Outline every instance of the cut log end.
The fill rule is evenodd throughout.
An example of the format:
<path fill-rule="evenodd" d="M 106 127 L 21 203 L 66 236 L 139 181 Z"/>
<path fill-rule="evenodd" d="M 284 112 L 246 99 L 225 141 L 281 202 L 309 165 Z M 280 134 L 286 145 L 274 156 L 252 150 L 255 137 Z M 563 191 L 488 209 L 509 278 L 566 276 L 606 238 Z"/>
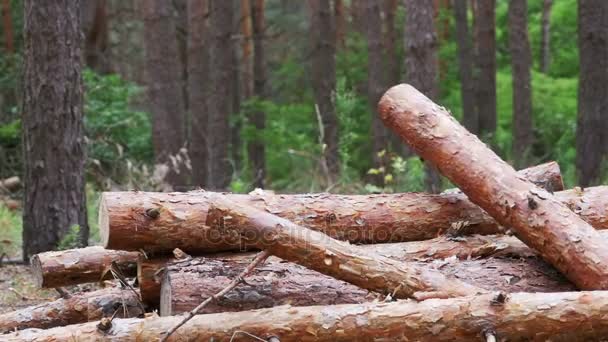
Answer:
<path fill-rule="evenodd" d="M 107 201 L 106 194 L 102 193 L 99 206 L 98 218 L 99 222 L 99 232 L 102 245 L 104 248 L 108 248 L 109 244 L 110 234 L 110 223 L 108 209 L 106 202 Z"/>
<path fill-rule="evenodd" d="M 31 257 L 30 262 L 30 266 L 33 276 L 34 280 L 34 284 L 39 288 L 45 287 L 44 286 L 44 278 L 43 273 L 42 264 L 38 255 L 35 255 Z"/>

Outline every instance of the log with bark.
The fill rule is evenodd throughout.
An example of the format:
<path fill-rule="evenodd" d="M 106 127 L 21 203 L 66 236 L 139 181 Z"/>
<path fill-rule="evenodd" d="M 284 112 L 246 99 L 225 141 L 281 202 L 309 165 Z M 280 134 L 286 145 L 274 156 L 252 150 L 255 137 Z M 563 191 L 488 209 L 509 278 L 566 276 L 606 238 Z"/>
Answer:
<path fill-rule="evenodd" d="M 591 226 L 550 193 L 519 176 L 512 167 L 501 159 L 475 136 L 462 127 L 446 109 L 437 105 L 410 85 L 402 84 L 388 90 L 379 102 L 379 114 L 387 126 L 391 128 L 423 158 L 434 165 L 466 194 L 471 201 L 481 207 L 502 225 L 511 228 L 522 241 L 539 252 L 546 261 L 554 266 L 581 289 L 608 289 L 608 251 L 601 242 L 600 234 Z"/>
<path fill-rule="evenodd" d="M 43 329 L 98 320 L 104 317 L 112 317 L 115 313 L 117 317 L 137 317 L 143 314 L 137 293 L 129 289 L 123 289 L 115 287 L 111 287 L 96 291 L 71 295 L 69 298 L 64 298 L 0 315 L 0 333 L 30 328 L 38 328 Z"/>
<path fill-rule="evenodd" d="M 516 293 L 507 295 L 495 293 L 446 299 L 430 299 L 422 302 L 402 301 L 383 303 L 349 304 L 330 306 L 293 307 L 289 305 L 251 311 L 198 315 L 171 336 L 168 341 L 252 341 L 252 335 L 260 339 L 278 338 L 281 342 L 302 341 L 370 341 L 375 340 L 404 341 L 477 341 L 486 336 L 495 341 L 599 341 L 608 336 L 608 322 L 605 318 L 608 301 L 608 292 L 603 291 L 587 292 L 533 293 Z M 7 342 L 22 341 L 61 341 L 84 340 L 107 341 L 155 341 L 182 319 L 178 316 L 139 319 L 115 319 L 108 331 L 100 331 L 95 322 L 46 330 L 27 330 L 3 336 Z"/>
<path fill-rule="evenodd" d="M 281 195 L 257 190 L 247 195 L 227 195 L 232 200 L 264 210 L 312 229 L 320 231 L 337 239 L 358 243 L 397 242 L 429 239 L 438 236 L 457 223 L 466 223 L 463 231 L 472 234 L 494 234 L 503 230 L 485 212 L 474 205 L 462 193 L 452 192 L 436 195 L 416 193 L 372 195 L 343 195 L 321 194 Z M 238 248 L 238 243 L 223 236 L 217 231 L 205 225 L 208 200 L 213 193 L 199 192 L 181 193 L 109 192 L 103 194 L 100 202 L 99 215 L 100 234 L 104 246 L 109 249 L 140 250 L 169 253 L 175 248 L 179 248 L 190 254 L 231 250 Z M 552 162 L 521 171 L 521 175 L 556 191 L 563 188 L 558 165 Z"/>
<path fill-rule="evenodd" d="M 205 307 L 201 313 L 210 313 L 248 310 L 289 304 L 295 306 L 360 303 L 382 298 L 358 287 L 308 269 L 296 264 L 286 262 L 272 256 L 265 264 L 256 268 L 246 281 L 221 299 Z M 549 265 L 536 257 L 516 258 L 503 257 L 485 259 L 460 261 L 453 259 L 437 262 L 418 263 L 421 267 L 438 268 L 442 273 L 455 276 L 462 280 L 487 290 L 511 292 L 554 292 L 574 290 L 574 286 Z M 227 286 L 252 260 L 255 254 L 248 253 L 229 256 L 208 258 L 202 257 L 169 265 L 163 272 L 160 305 L 160 316 L 176 315 L 190 311 L 200 304 L 202 298 L 207 298 Z"/>
<path fill-rule="evenodd" d="M 366 289 L 399 298 L 411 298 L 422 299 L 432 297 L 450 297 L 467 295 L 482 292 L 480 288 L 475 287 L 456 279 L 443 276 L 440 272 L 405 262 L 401 262 L 341 241 L 336 240 L 320 232 L 299 226 L 283 218 L 228 199 L 225 195 L 215 194 L 210 200 L 206 224 L 228 236 L 233 236 L 246 249 L 251 247 L 267 251 L 271 254 L 285 260 L 297 263 L 308 268 Z"/>
<path fill-rule="evenodd" d="M 113 250 L 107 250 L 100 246 L 93 246 L 84 248 L 59 251 L 44 252 L 33 256 L 31 260 L 31 267 L 35 282 L 37 286 L 49 288 L 60 287 L 90 282 L 99 282 L 103 280 L 113 279 L 113 274 L 109 271 L 112 266 L 116 267 L 126 276 L 135 276 L 137 269 L 138 252 L 132 252 Z"/>
<path fill-rule="evenodd" d="M 21 181 L 19 177 L 15 176 L 0 180 L 0 190 L 1 190 L 8 193 L 8 192 L 12 192 L 16 190 L 20 187 L 21 183 Z"/>

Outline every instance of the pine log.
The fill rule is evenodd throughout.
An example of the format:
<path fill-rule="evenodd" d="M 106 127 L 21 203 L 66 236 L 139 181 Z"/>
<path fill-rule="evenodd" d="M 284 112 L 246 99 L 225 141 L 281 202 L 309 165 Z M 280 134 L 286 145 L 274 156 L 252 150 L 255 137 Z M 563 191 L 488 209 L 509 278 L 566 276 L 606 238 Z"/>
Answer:
<path fill-rule="evenodd" d="M 250 310 L 289 304 L 295 306 L 360 303 L 382 298 L 358 287 L 308 269 L 296 264 L 284 262 L 277 258 L 271 257 L 264 265 L 256 268 L 246 281 L 221 299 L 205 307 L 201 313 L 209 313 Z M 575 289 L 573 285 L 560 275 L 557 271 L 537 257 L 517 258 L 501 258 L 458 261 L 452 260 L 436 263 L 418 263 L 422 267 L 438 267 L 442 273 L 452 275 L 471 284 L 487 290 L 509 292 L 551 292 L 570 291 Z M 162 280 L 160 307 L 161 316 L 175 315 L 187 312 L 196 307 L 202 300 L 220 291 L 249 264 L 255 254 L 248 253 L 216 258 L 198 258 L 173 264 L 164 270 Z"/>
<path fill-rule="evenodd" d="M 97 282 L 114 278 L 109 270 L 113 262 L 125 276 L 135 276 L 137 269 L 137 260 L 140 253 L 114 250 L 107 250 L 100 246 L 92 246 L 84 248 L 59 251 L 44 252 L 33 256 L 31 260 L 31 267 L 36 285 L 40 287 L 52 288 L 91 282 Z"/>
<path fill-rule="evenodd" d="M 415 193 L 370 195 L 342 195 L 320 194 L 283 195 L 257 190 L 247 195 L 229 194 L 230 199 L 267 211 L 309 228 L 320 231 L 334 238 L 355 243 L 399 242 L 430 239 L 440 235 L 457 222 L 466 223 L 462 231 L 471 234 L 494 234 L 503 230 L 485 212 L 474 205 L 462 193 L 454 191 L 438 195 Z M 205 225 L 209 198 L 213 193 L 199 191 L 184 193 L 115 192 L 107 192 L 102 195 L 99 211 L 99 223 L 102 242 L 106 248 L 124 250 L 144 250 L 151 253 L 158 252 L 170 253 L 173 248 L 179 248 L 190 254 L 233 250 L 239 247 L 237 242 L 221 236 L 220 232 Z M 563 188 L 558 164 L 552 162 L 521 171 L 521 175 L 555 191 Z"/>
<path fill-rule="evenodd" d="M 379 102 L 379 114 L 386 125 L 392 129 L 422 157 L 436 167 L 465 193 L 471 201 L 482 208 L 502 225 L 511 228 L 522 241 L 539 252 L 542 257 L 556 268 L 581 289 L 608 289 L 608 251 L 603 244 L 599 233 L 550 193 L 519 176 L 511 166 L 502 160 L 482 142 L 458 123 L 446 109 L 437 105 L 410 85 L 402 84 L 388 90 Z"/>
<path fill-rule="evenodd" d="M 603 291 L 587 292 L 533 293 L 516 293 L 507 295 L 495 293 L 446 299 L 430 299 L 422 302 L 404 301 L 326 306 L 293 307 L 288 305 L 259 310 L 198 315 L 171 336 L 168 341 L 252 341 L 251 334 L 263 340 L 274 336 L 282 342 L 303 341 L 434 341 L 478 341 L 491 334 L 498 341 L 601 341 L 608 335 L 608 322 L 605 318 L 608 305 L 608 292 Z M 22 341 L 71 341 L 75 340 L 114 341 L 154 341 L 183 318 L 178 316 L 138 319 L 117 319 L 112 322 L 112 328 L 104 332 L 98 330 L 96 322 L 45 330 L 27 330 L 3 336 L 7 342 Z"/>
<path fill-rule="evenodd" d="M 21 181 L 19 177 L 15 176 L 0 180 L 0 190 L 4 190 L 6 192 L 11 192 L 15 190 L 21 185 Z"/>
<path fill-rule="evenodd" d="M 91 292 L 76 294 L 67 299 L 63 298 L 0 315 L 0 333 L 30 328 L 38 328 L 43 329 L 98 320 L 104 317 L 111 317 L 116 311 L 117 317 L 137 317 L 143 313 L 139 306 L 137 294 L 131 290 L 112 287 Z"/>
<path fill-rule="evenodd" d="M 157 308 L 160 302 L 161 284 L 162 272 L 166 266 L 171 264 L 175 260 L 172 258 L 164 257 L 152 259 L 149 259 L 142 255 L 139 259 L 137 265 L 137 277 L 141 295 L 142 301 L 148 308 Z"/>
<path fill-rule="evenodd" d="M 405 262 L 401 262 L 332 238 L 320 232 L 299 226 L 285 219 L 255 208 L 229 200 L 225 195 L 216 194 L 210 200 L 206 224 L 240 240 L 242 246 L 246 248 L 253 247 L 270 253 L 285 260 L 297 263 L 308 268 L 344 281 L 368 290 L 399 298 L 452 297 L 482 292 L 479 288 L 470 285 L 456 279 L 443 276 L 440 272 Z"/>

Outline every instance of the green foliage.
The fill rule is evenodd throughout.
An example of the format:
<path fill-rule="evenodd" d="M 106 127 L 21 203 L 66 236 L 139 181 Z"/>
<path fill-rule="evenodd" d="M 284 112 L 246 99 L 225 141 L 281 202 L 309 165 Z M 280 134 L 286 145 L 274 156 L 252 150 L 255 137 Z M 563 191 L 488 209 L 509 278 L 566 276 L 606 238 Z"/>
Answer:
<path fill-rule="evenodd" d="M 57 246 L 56 250 L 66 250 L 75 248 L 79 247 L 80 226 L 74 223 L 69 230 L 60 241 Z"/>
<path fill-rule="evenodd" d="M 0 200 L 0 256 L 4 253 L 10 256 L 16 255 L 19 251 L 21 244 L 21 234 L 22 224 L 21 213 L 18 211 L 12 211 L 5 207 L 3 203 Z"/>
<path fill-rule="evenodd" d="M 11 147 L 19 145 L 21 137 L 21 123 L 19 119 L 17 119 L 5 124 L 0 126 L 0 146 Z"/>

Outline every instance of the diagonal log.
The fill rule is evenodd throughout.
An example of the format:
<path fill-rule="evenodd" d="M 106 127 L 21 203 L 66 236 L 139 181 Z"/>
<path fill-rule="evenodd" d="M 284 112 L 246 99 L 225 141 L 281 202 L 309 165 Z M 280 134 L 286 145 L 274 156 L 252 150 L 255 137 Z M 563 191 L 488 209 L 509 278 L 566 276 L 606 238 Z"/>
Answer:
<path fill-rule="evenodd" d="M 591 226 L 550 193 L 519 176 L 512 167 L 502 160 L 482 142 L 458 123 L 445 108 L 438 106 L 410 85 L 402 84 L 388 90 L 379 102 L 379 114 L 386 125 L 392 129 L 424 159 L 434 165 L 466 194 L 471 201 L 481 207 L 502 225 L 511 228 L 522 241 L 539 252 L 542 257 L 556 268 L 581 289 L 608 289 L 608 252 L 601 240 L 600 234 Z"/>

